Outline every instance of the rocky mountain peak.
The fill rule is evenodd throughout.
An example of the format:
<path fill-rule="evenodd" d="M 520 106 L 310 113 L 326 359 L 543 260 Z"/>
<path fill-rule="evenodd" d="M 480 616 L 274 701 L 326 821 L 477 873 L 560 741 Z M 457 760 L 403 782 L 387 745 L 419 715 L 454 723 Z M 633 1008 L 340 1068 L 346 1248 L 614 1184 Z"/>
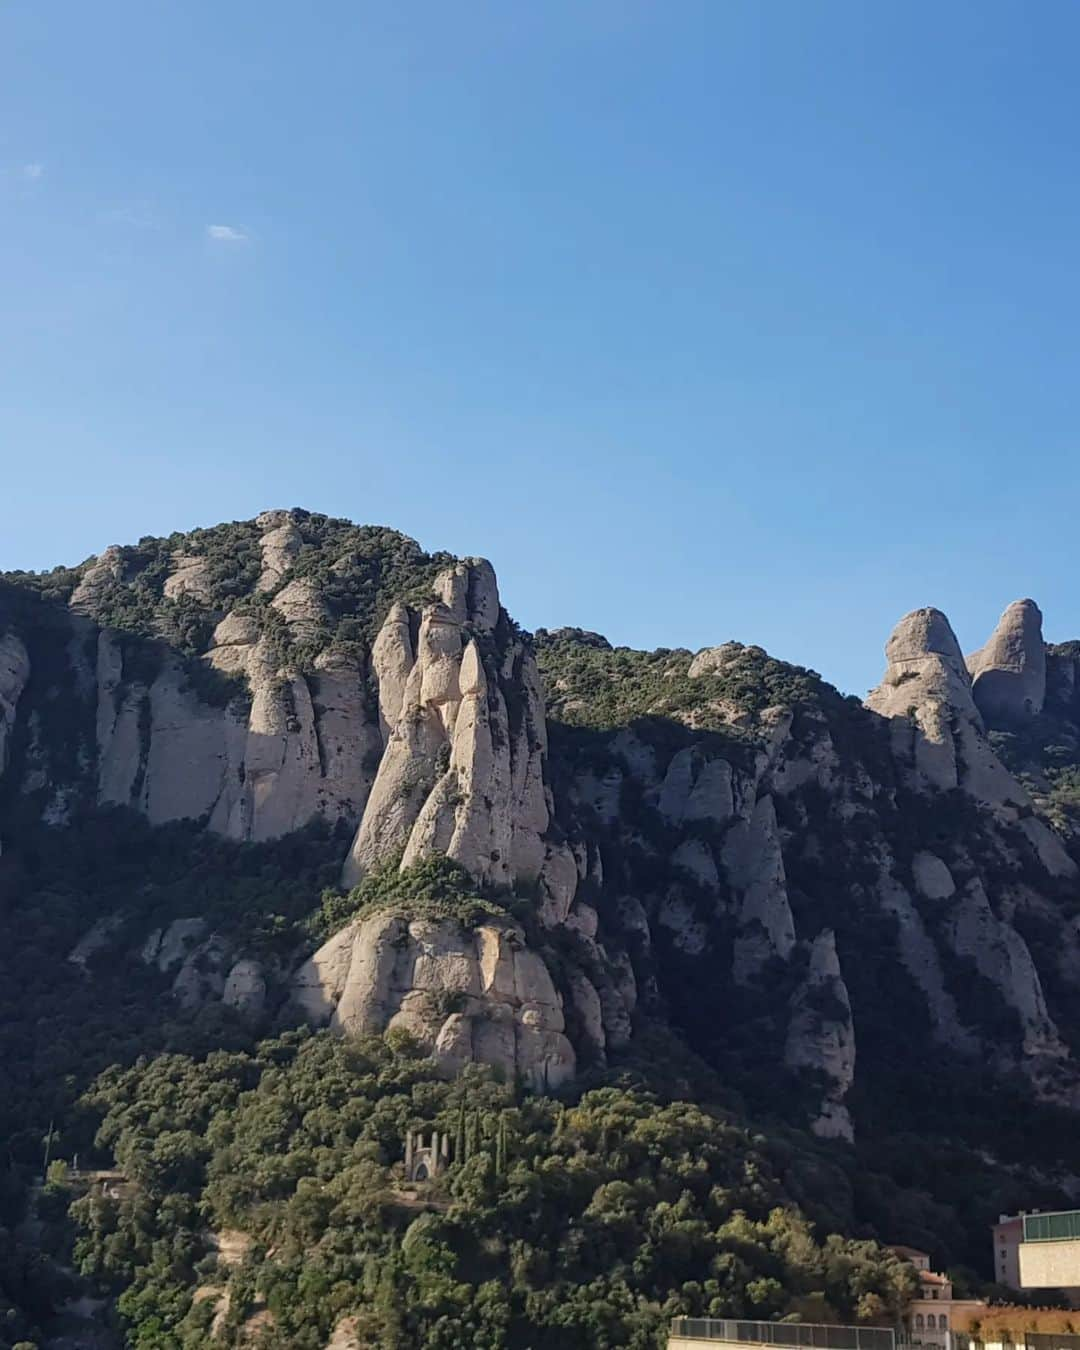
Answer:
<path fill-rule="evenodd" d="M 966 664 L 972 678 L 974 699 L 982 715 L 988 722 L 1013 721 L 1041 713 L 1046 696 L 1047 658 L 1042 629 L 1042 613 L 1032 599 L 1021 599 L 1010 604 L 1003 613 L 989 640 L 982 648 L 968 656 Z"/>
<path fill-rule="evenodd" d="M 886 678 L 894 676 L 893 682 L 901 681 L 904 674 L 935 660 L 941 663 L 963 680 L 966 668 L 958 641 L 946 615 L 936 608 L 928 607 L 910 612 L 901 619 L 887 641 L 885 652 L 890 671 Z"/>
<path fill-rule="evenodd" d="M 293 961 L 273 968 L 209 917 L 180 911 L 159 923 L 199 924 L 199 940 L 169 976 L 182 1006 L 213 998 L 254 1017 L 290 989 L 305 1018 L 349 1032 L 404 1028 L 447 1069 L 478 1059 L 547 1086 L 627 1045 L 639 1017 L 668 1019 L 709 1054 L 720 1035 L 751 1035 L 763 1016 L 778 1072 L 825 1081 L 808 1117 L 819 1134 L 851 1136 L 855 1030 L 878 1017 L 879 983 L 900 982 L 919 1003 L 932 1045 L 962 1057 L 995 1044 L 1009 1068 L 1043 1065 L 1037 1089 L 1072 1100 L 1074 1047 L 1069 987 L 1080 980 L 1080 932 L 1059 919 L 1060 898 L 1077 874 L 1071 851 L 997 753 L 1009 739 L 991 730 L 1004 708 L 1040 707 L 1041 615 L 1030 600 L 1010 606 L 989 643 L 966 664 L 946 615 L 930 607 L 905 615 L 888 640 L 884 680 L 859 709 L 814 675 L 740 643 L 640 653 L 576 629 L 524 636 L 505 614 L 490 561 L 429 553 L 398 532 L 293 510 L 117 548 L 29 592 L 25 578 L 5 582 L 0 609 L 0 754 L 4 799 L 53 826 L 122 807 L 158 827 L 186 822 L 234 844 L 271 846 L 301 832 L 324 832 L 343 888 L 341 925 L 321 930 L 319 950 L 297 932 Z M 403 900 L 361 908 L 442 863 L 460 869 L 495 911 L 489 923 L 460 922 L 452 908 L 421 917 Z M 1060 651 L 1061 688 L 1076 656 Z"/>
<path fill-rule="evenodd" d="M 1014 815 L 1030 806 L 1027 794 L 1002 765 L 986 739 L 985 726 L 974 699 L 971 678 L 947 616 L 935 608 L 913 610 L 901 620 L 886 643 L 887 670 L 881 684 L 866 699 L 866 708 L 889 719 L 894 755 L 913 783 L 946 790 L 959 786 L 984 803 Z"/>

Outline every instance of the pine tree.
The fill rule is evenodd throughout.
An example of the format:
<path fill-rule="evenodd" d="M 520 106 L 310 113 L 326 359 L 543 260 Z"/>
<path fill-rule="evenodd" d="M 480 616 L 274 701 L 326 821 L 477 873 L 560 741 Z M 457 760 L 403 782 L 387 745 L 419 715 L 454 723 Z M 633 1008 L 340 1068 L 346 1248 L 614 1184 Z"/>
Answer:
<path fill-rule="evenodd" d="M 507 1165 L 507 1128 L 505 1115 L 500 1115 L 496 1143 L 495 1166 L 496 1175 L 504 1176 Z"/>

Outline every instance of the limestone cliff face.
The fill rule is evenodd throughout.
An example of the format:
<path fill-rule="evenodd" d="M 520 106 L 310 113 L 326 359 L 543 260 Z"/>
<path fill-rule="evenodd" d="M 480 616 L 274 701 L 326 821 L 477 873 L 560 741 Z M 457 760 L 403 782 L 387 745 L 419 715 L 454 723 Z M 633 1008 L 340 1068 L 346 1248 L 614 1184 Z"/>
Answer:
<path fill-rule="evenodd" d="M 381 741 L 360 664 L 331 654 L 319 657 L 311 674 L 278 665 L 263 639 L 243 643 L 243 622 L 226 619 L 219 627 L 206 661 L 215 668 L 247 676 L 250 699 L 234 699 L 224 707 L 203 703 L 179 661 L 167 657 L 150 683 L 126 676 L 124 647 L 113 632 L 101 631 L 97 644 L 97 797 L 102 804 L 126 805 L 143 812 L 154 825 L 187 818 L 205 819 L 212 830 L 238 840 L 266 840 L 290 832 L 315 819 L 355 821 L 362 809 L 374 775 L 371 766 Z"/>
<path fill-rule="evenodd" d="M 470 1062 L 486 1063 L 541 1090 L 556 1087 L 573 1075 L 577 1057 L 565 1033 L 564 1006 L 542 957 L 527 948 L 522 930 L 510 922 L 493 921 L 469 930 L 452 921 L 411 920 L 390 911 L 348 925 L 320 949 L 294 976 L 293 997 L 313 1025 L 329 1025 L 346 1034 L 374 1034 L 397 1028 L 406 1029 L 443 1068 L 454 1072 Z"/>
<path fill-rule="evenodd" d="M 568 963 L 564 991 L 557 993 L 546 967 L 513 924 L 466 931 L 401 919 L 352 926 L 318 952 L 297 976 L 298 1003 L 316 1020 L 355 1033 L 406 1025 L 448 1069 L 479 1058 L 538 1085 L 554 1086 L 572 1073 L 578 1056 L 566 1033 L 567 1014 L 585 1056 L 594 1063 L 628 1039 L 637 985 L 623 952 L 607 953 L 596 938 L 596 913 L 574 899 L 590 860 L 553 829 L 543 692 L 533 653 L 502 611 L 494 570 L 481 558 L 452 563 L 433 575 L 426 602 L 393 601 L 371 645 L 333 643 L 335 576 L 358 566 L 346 553 L 327 570 L 311 569 L 302 512 L 266 512 L 255 521 L 258 565 L 251 594 L 221 613 L 214 611 L 216 574 L 209 558 L 186 547 L 171 552 L 161 587 L 161 622 L 203 609 L 215 621 L 199 661 L 206 678 L 169 645 L 93 624 L 96 615 L 123 612 L 135 564 L 118 548 L 87 564 L 69 602 L 93 716 L 92 740 L 86 758 L 97 803 L 134 808 L 155 825 L 190 818 L 235 841 L 269 841 L 318 820 L 352 831 L 341 878 L 347 887 L 396 858 L 402 870 L 435 855 L 460 863 L 482 887 L 534 889 L 540 923 L 574 928 L 585 965 Z M 225 939 L 196 915 L 148 936 L 141 956 L 170 977 L 173 996 L 188 1010 L 218 1001 L 258 1018 L 288 972 L 266 972 L 234 938 Z M 19 638 L 10 638 L 2 687 L 6 737 L 27 664 Z M 235 681 L 230 697 L 206 699 L 201 690 L 214 675 Z M 87 932 L 85 952 L 122 940 L 111 930 Z M 332 1016 L 317 1011 L 316 984 Z M 456 1005 L 434 1025 L 433 1010 Z M 339 988 L 334 974 L 348 950 Z"/>
<path fill-rule="evenodd" d="M 564 823 L 599 842 L 605 877 L 597 907 L 601 939 L 612 949 L 614 926 L 649 1006 L 708 1039 L 710 1026 L 733 1024 L 769 990 L 789 1071 L 818 1073 L 826 1086 L 810 1125 L 822 1134 L 848 1138 L 853 1127 L 844 1099 L 853 1079 L 858 1006 L 837 966 L 837 934 L 853 953 L 875 942 L 891 956 L 873 975 L 853 967 L 861 1007 L 886 997 L 880 985 L 898 980 L 928 1026 L 933 1044 L 965 1060 L 994 1051 L 1003 1069 L 1024 1071 L 1041 1098 L 1080 1101 L 1080 1079 L 1044 988 L 1041 962 L 1023 935 L 1033 902 L 1022 878 L 1046 895 L 1075 884 L 1076 862 L 995 752 L 972 692 L 971 677 L 945 615 L 926 609 L 905 617 L 888 643 L 886 677 L 860 715 L 849 708 L 740 704 L 736 692 L 752 651 L 730 642 L 686 658 L 685 679 L 701 685 L 700 700 L 655 737 L 647 722 L 613 731 L 584 755 L 559 803 Z M 1001 1013 L 988 1024 L 975 1006 L 987 988 Z M 810 975 L 798 976 L 800 943 L 811 946 Z M 1075 983 L 1080 966 L 1050 958 Z M 675 657 L 667 657 L 664 678 L 679 678 Z M 1059 922 L 1041 903 L 1038 922 Z M 684 745 L 670 748 L 678 720 Z M 820 930 L 823 911 L 838 932 Z"/>
<path fill-rule="evenodd" d="M 541 686 L 531 652 L 505 621 L 491 564 L 474 558 L 437 575 L 430 602 L 416 610 L 395 602 L 366 657 L 326 647 L 303 667 L 287 662 L 255 613 L 231 611 L 218 621 L 202 662 L 215 673 L 241 679 L 247 692 L 223 705 L 202 700 L 183 662 L 166 650 L 153 677 L 147 680 L 145 653 L 107 627 L 96 637 L 96 796 L 101 803 L 132 806 L 156 823 L 191 817 L 236 840 L 266 840 L 290 832 L 315 819 L 346 823 L 356 831 L 343 873 L 347 886 L 400 850 L 403 867 L 432 854 L 447 854 L 486 884 L 538 883 L 557 922 L 566 917 L 573 897 L 577 868 L 565 847 L 549 840 L 550 802 L 545 780 L 546 730 Z M 269 512 L 259 517 L 261 566 L 254 591 L 266 595 L 292 646 L 318 644 L 330 614 L 314 579 L 290 574 L 303 542 L 290 512 Z M 123 560 L 111 549 L 89 567 L 71 599 L 72 609 L 88 613 L 107 586 L 123 580 Z M 166 598 L 206 597 L 206 564 L 179 552 L 163 587 Z"/>
<path fill-rule="evenodd" d="M 893 999 L 932 1052 L 1027 1074 L 1038 1096 L 1080 1104 L 1074 1005 L 1080 990 L 1080 941 L 1074 920 L 1079 840 L 1054 813 L 1052 774 L 1030 794 L 1007 765 L 1010 726 L 1080 728 L 1080 648 L 1046 649 L 1033 602 L 1010 605 L 989 642 L 965 662 L 947 618 L 932 608 L 908 614 L 888 639 L 885 678 L 861 708 L 812 676 L 732 641 L 694 653 L 618 653 L 594 633 L 527 639 L 506 616 L 490 563 L 427 556 L 405 537 L 277 510 L 220 532 L 110 549 L 82 566 L 59 597 L 0 613 L 0 762 L 5 800 L 14 792 L 58 826 L 87 804 L 130 806 L 156 825 L 188 818 L 233 841 L 272 841 L 316 820 L 335 828 L 345 888 L 379 870 L 446 856 L 513 912 L 530 902 L 529 923 L 430 921 L 392 904 L 351 923 L 313 953 L 298 932 L 294 949 L 267 962 L 233 929 L 184 914 L 133 940 L 130 915 L 92 914 L 71 959 L 90 973 L 101 950 L 141 954 L 188 1010 L 219 1002 L 264 1025 L 284 1008 L 347 1035 L 406 1028 L 449 1072 L 477 1059 L 543 1088 L 619 1054 L 643 1018 L 672 1022 L 706 1058 L 741 1036 L 783 1076 L 817 1075 L 822 1091 L 806 1122 L 823 1135 L 850 1138 L 854 1074 L 865 1075 Z"/>
<path fill-rule="evenodd" d="M 820 1076 L 825 1086 L 819 1113 L 810 1126 L 821 1137 L 854 1138 L 851 1120 L 843 1099 L 855 1079 L 855 1036 L 849 994 L 843 978 L 833 930 L 825 930 L 816 937 L 811 946 L 807 974 L 792 997 L 790 1021 L 785 1046 L 785 1062 L 791 1068 L 810 1071 Z"/>

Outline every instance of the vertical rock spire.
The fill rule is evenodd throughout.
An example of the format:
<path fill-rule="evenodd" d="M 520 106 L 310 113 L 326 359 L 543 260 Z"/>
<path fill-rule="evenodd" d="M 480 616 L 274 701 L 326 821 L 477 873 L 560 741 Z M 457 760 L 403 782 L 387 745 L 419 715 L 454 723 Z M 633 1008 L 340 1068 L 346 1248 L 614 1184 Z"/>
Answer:
<path fill-rule="evenodd" d="M 1041 713 L 1046 695 L 1046 650 L 1042 632 L 1042 613 L 1032 599 L 1014 601 L 1006 608 L 987 643 L 967 658 L 967 666 L 972 678 L 974 699 L 982 715 L 988 722 L 1011 721 Z"/>

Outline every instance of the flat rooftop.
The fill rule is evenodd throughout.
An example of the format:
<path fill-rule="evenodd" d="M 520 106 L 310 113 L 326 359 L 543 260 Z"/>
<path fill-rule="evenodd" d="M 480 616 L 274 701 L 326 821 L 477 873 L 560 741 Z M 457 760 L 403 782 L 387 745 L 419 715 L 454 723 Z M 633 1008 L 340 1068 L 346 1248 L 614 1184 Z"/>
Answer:
<path fill-rule="evenodd" d="M 671 1330 L 672 1343 L 692 1342 L 805 1347 L 809 1350 L 895 1350 L 895 1335 L 893 1330 L 884 1328 L 786 1322 L 762 1322 L 733 1319 L 681 1318 L 673 1322 Z"/>

